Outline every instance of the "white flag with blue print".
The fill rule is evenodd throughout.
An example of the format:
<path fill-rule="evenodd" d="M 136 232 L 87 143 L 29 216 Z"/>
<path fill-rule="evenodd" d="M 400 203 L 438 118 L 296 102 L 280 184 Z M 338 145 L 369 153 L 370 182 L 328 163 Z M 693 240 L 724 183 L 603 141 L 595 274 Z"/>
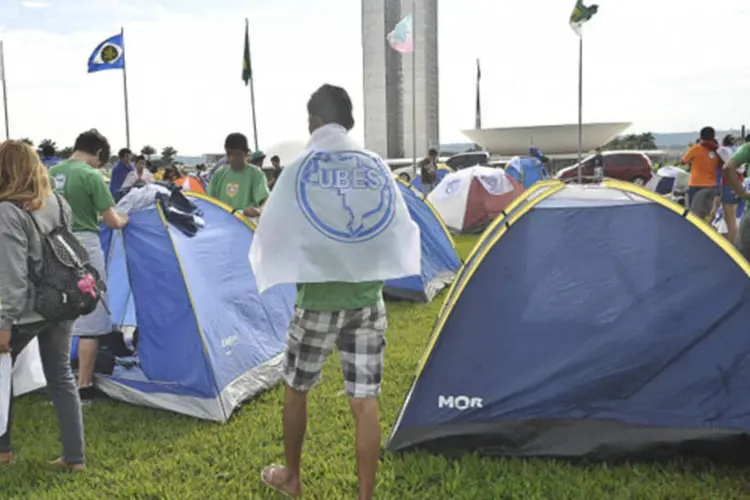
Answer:
<path fill-rule="evenodd" d="M 261 292 L 279 283 L 357 282 L 391 279 L 421 274 L 420 229 L 411 217 L 393 176 L 380 157 L 361 148 L 347 134 L 343 127 L 328 124 L 314 132 L 306 149 L 294 163 L 284 168 L 264 209 L 248 256 Z"/>

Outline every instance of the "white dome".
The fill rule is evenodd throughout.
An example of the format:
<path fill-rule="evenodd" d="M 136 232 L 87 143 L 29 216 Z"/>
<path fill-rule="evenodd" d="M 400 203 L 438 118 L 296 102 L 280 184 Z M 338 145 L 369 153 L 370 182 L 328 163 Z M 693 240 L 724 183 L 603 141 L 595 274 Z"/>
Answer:
<path fill-rule="evenodd" d="M 283 141 L 265 150 L 264 151 L 268 160 L 274 156 L 279 156 L 282 165 L 287 165 L 294 161 L 302 152 L 305 149 L 307 142 L 300 140 L 286 140 L 288 141 Z"/>

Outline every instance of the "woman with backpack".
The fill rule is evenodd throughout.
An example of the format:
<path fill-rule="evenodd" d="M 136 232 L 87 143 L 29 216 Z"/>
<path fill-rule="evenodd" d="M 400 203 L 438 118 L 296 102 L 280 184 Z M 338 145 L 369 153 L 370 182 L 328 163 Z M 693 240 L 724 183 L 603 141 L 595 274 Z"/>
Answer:
<path fill-rule="evenodd" d="M 81 404 L 70 364 L 70 352 L 72 320 L 46 320 L 36 311 L 45 309 L 39 307 L 38 282 L 32 277 L 42 275 L 45 259 L 50 255 L 45 246 L 49 244 L 49 235 L 70 234 L 71 209 L 63 199 L 53 194 L 46 170 L 33 148 L 19 141 L 6 141 L 0 145 L 0 247 L 4 256 L 0 261 L 0 353 L 11 353 L 13 360 L 33 338 L 38 338 L 40 353 L 48 391 L 56 411 L 62 442 L 62 456 L 51 463 L 54 468 L 84 471 L 84 439 Z M 12 403 L 11 399 L 7 432 L 0 437 L 0 466 L 11 464 L 13 458 L 11 443 L 11 425 Z"/>

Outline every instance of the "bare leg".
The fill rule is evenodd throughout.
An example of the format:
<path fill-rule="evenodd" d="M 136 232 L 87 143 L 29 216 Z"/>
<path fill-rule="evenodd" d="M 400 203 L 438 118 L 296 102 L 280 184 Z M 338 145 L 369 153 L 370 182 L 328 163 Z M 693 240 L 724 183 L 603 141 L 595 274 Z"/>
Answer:
<path fill-rule="evenodd" d="M 298 391 L 286 386 L 283 414 L 283 425 L 286 466 L 269 466 L 264 469 L 261 476 L 266 484 L 282 492 L 295 496 L 301 494 L 301 457 L 307 422 L 307 393 Z"/>
<path fill-rule="evenodd" d="M 727 233 L 726 237 L 732 245 L 736 245 L 737 233 L 737 221 L 736 217 L 737 209 L 737 205 L 731 204 L 722 204 L 723 215 L 727 228 Z"/>
<path fill-rule="evenodd" d="M 379 462 L 381 438 L 381 431 L 379 421 L 379 411 L 377 398 L 372 398 L 350 398 L 350 405 L 355 419 L 356 433 L 356 450 L 359 492 L 358 500 L 373 500 Z"/>
<path fill-rule="evenodd" d="M 95 365 L 98 353 L 98 347 L 99 341 L 95 338 L 79 338 L 78 347 L 79 366 L 78 381 L 78 387 L 83 388 L 92 386 L 94 381 L 94 373 Z"/>

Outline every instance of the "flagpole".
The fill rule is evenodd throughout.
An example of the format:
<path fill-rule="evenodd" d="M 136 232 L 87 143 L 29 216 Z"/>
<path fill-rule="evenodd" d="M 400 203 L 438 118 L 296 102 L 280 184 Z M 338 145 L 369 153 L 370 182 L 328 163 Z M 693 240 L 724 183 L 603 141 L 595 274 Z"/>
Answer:
<path fill-rule="evenodd" d="M 579 56 L 578 79 L 578 147 L 577 156 L 578 166 L 577 170 L 578 184 L 582 183 L 582 167 L 581 163 L 582 159 L 582 110 L 583 88 L 583 40 L 582 35 L 579 35 Z"/>
<path fill-rule="evenodd" d="M 129 106 L 128 96 L 127 77 L 127 73 L 126 69 L 127 61 L 123 59 L 123 65 L 122 71 L 123 77 L 124 102 L 125 112 L 126 143 L 126 146 L 129 150 L 131 146 L 130 135 L 130 129 Z M 124 49 L 124 27 L 121 27 L 121 38 L 123 46 L 122 48 L 123 52 L 123 58 L 125 58 Z"/>
<path fill-rule="evenodd" d="M 477 130 L 481 129 L 481 108 L 480 85 L 481 75 L 480 62 L 477 58 L 477 76 L 476 99 L 475 122 L 475 127 Z"/>
<path fill-rule="evenodd" d="M 249 83 L 251 102 L 251 108 L 253 127 L 253 134 L 255 151 L 259 151 L 258 138 L 256 115 L 255 98 L 254 87 L 254 78 L 251 73 Z M 245 19 L 246 25 L 246 33 L 248 33 L 248 51 L 249 49 L 249 23 L 248 18 Z"/>
<path fill-rule="evenodd" d="M 7 90 L 5 73 L 3 43 L 4 42 L 0 41 L 0 79 L 2 83 L 3 99 L 4 116 L 5 132 L 6 140 L 10 140 L 9 127 L 9 117 L 7 99 Z"/>
<path fill-rule="evenodd" d="M 417 36 L 416 21 L 416 0 L 412 0 L 412 42 L 413 46 L 412 55 L 412 131 L 413 161 L 413 177 L 416 178 L 417 174 L 417 124 L 416 126 L 417 112 L 416 85 L 416 55 L 417 47 L 416 40 Z"/>

